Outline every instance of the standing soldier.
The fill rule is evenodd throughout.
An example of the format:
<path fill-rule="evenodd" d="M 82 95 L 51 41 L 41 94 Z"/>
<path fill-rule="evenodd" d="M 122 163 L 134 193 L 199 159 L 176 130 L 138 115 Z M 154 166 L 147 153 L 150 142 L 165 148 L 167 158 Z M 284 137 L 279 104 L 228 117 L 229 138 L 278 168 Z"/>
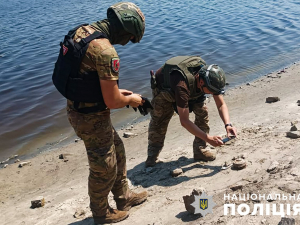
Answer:
<path fill-rule="evenodd" d="M 228 110 L 227 106 L 223 98 L 225 82 L 225 72 L 217 65 L 211 65 L 207 66 L 204 60 L 197 56 L 178 56 L 168 60 L 152 77 L 153 98 L 151 103 L 154 109 L 151 112 L 151 119 L 149 127 L 148 146 L 148 157 L 146 161 L 146 167 L 150 167 L 154 166 L 163 147 L 168 124 L 175 110 L 179 114 L 179 118 L 182 126 L 195 136 L 193 144 L 193 151 L 195 160 L 211 161 L 215 159 L 216 154 L 205 147 L 207 142 L 214 146 L 219 146 L 223 144 L 221 136 L 209 136 L 208 112 L 204 102 L 205 98 L 205 94 L 212 94 L 219 112 L 219 114 L 224 123 L 227 134 L 227 136 L 236 135 L 236 130 L 230 122 Z M 195 115 L 195 121 L 194 123 L 189 120 L 189 113 L 193 111 Z"/>
<path fill-rule="evenodd" d="M 142 39 L 145 28 L 145 19 L 143 14 L 135 4 L 128 2 L 120 2 L 108 8 L 106 19 L 90 24 L 81 25 L 70 31 L 61 44 L 60 54 L 56 63 L 53 75 L 53 83 L 62 95 L 67 98 L 67 112 L 69 121 L 76 133 L 84 142 L 86 148 L 89 164 L 90 172 L 88 180 L 88 187 L 90 199 L 90 205 L 95 224 L 112 223 L 126 219 L 129 214 L 128 210 L 132 207 L 143 202 L 147 199 L 147 192 L 135 193 L 129 190 L 127 180 L 125 149 L 122 141 L 112 125 L 110 118 L 110 109 L 122 108 L 127 105 L 137 107 L 143 104 L 141 96 L 130 91 L 118 88 L 120 61 L 116 51 L 112 45 L 117 44 L 125 45 L 129 42 L 138 43 Z M 111 190 L 118 209 L 112 209 L 108 202 L 108 195 Z"/>

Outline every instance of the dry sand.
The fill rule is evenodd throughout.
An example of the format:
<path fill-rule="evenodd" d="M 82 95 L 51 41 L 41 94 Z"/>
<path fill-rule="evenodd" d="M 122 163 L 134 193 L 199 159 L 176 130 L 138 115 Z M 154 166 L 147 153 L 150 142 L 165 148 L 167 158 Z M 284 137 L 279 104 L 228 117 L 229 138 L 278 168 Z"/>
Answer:
<path fill-rule="evenodd" d="M 119 224 L 125 225 L 138 224 L 229 224 L 278 224 L 281 218 L 275 215 L 267 216 L 254 215 L 240 216 L 224 215 L 224 194 L 272 193 L 283 194 L 300 193 L 300 139 L 293 139 L 286 137 L 286 132 L 290 130 L 292 122 L 299 121 L 298 128 L 300 127 L 300 107 L 297 103 L 300 98 L 300 66 L 298 62 L 279 74 L 275 72 L 250 83 L 229 90 L 224 97 L 229 108 L 231 120 L 238 129 L 238 137 L 233 143 L 217 148 L 217 158 L 214 162 L 201 163 L 193 161 L 192 148 L 193 136 L 181 126 L 177 114 L 173 117 L 170 123 L 164 147 L 160 157 L 164 162 L 157 165 L 153 168 L 145 169 L 144 164 L 147 152 L 147 130 L 149 121 L 145 121 L 134 126 L 132 132 L 138 136 L 123 139 L 127 153 L 127 159 L 128 177 L 132 184 L 131 188 L 137 191 L 148 189 L 149 197 L 145 203 L 131 209 L 130 217 Z M 19 163 L 11 164 L 0 170 L 0 224 L 53 225 L 93 225 L 89 206 L 89 199 L 87 191 L 88 163 L 83 143 L 80 141 L 39 155 L 31 159 L 31 165 L 18 168 Z M 217 205 L 213 209 L 213 214 L 208 214 L 204 217 L 187 213 L 182 197 L 191 193 L 193 188 L 204 187 Z M 225 135 L 224 125 L 219 117 L 213 100 L 208 102 L 210 116 L 211 134 L 218 135 Z M 231 162 L 232 158 L 242 154 L 246 156 L 247 165 L 245 169 L 237 171 L 230 168 L 226 170 L 220 170 L 225 161 Z M 40 195 L 45 198 L 45 207 L 31 209 L 31 200 L 38 199 Z M 172 177 L 169 172 L 177 168 L 182 168 L 184 173 L 176 177 Z M 278 168 L 270 173 L 266 171 L 275 159 L 279 164 Z M 266 102 L 266 97 L 280 97 L 280 101 L 270 104 Z M 242 184 L 242 190 L 231 191 L 230 187 L 236 184 Z M 59 154 L 67 154 L 68 161 L 59 158 Z M 253 204 L 259 204 L 250 200 L 246 202 L 251 208 L 252 213 Z M 289 203 L 277 200 L 269 204 Z M 293 216 L 296 220 L 296 224 L 300 224 L 299 216 Z M 76 210 L 81 216 L 74 217 Z M 114 203 L 110 195 L 110 202 L 113 207 Z M 263 199 L 260 204 L 267 203 Z M 298 203 L 291 200 L 290 204 Z M 118 131 L 122 137 L 123 131 Z M 232 201 L 239 205 L 241 202 Z"/>

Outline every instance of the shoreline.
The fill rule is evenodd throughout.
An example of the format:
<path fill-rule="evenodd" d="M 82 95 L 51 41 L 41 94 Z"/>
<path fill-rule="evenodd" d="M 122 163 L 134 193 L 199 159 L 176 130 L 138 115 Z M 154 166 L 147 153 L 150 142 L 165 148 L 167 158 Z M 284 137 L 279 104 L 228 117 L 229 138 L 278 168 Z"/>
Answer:
<path fill-rule="evenodd" d="M 60 130 L 56 129 L 52 132 L 35 137 L 39 141 L 31 141 L 25 143 L 26 148 L 20 148 L 16 153 L 10 154 L 5 154 L 2 158 L 0 155 L 0 169 L 2 168 L 1 165 L 6 163 L 10 164 L 14 162 L 9 158 L 13 159 L 16 154 L 22 160 L 27 160 L 45 152 L 50 151 L 58 147 L 62 147 L 71 143 L 74 142 L 77 137 L 68 121 L 65 115 L 65 121 L 68 128 L 64 128 L 62 132 Z M 112 113 L 112 120 L 115 119 L 117 120 L 116 125 L 114 125 L 115 129 L 119 132 L 123 129 L 125 129 L 133 125 L 137 124 L 146 120 L 150 120 L 150 116 L 143 117 L 137 112 L 133 112 L 131 108 L 127 109 L 123 107 L 121 110 L 117 110 Z M 238 84 L 233 84 L 229 83 L 226 87 L 226 92 L 230 90 L 260 79 L 261 78 L 270 74 L 279 72 L 278 70 L 266 74 L 260 77 L 249 80 L 247 75 L 243 82 Z M 299 62 L 297 61 L 286 66 L 281 70 L 284 70 Z M 116 117 L 121 114 L 124 115 L 121 120 Z M 151 92 L 150 90 L 148 98 L 152 98 Z"/>
<path fill-rule="evenodd" d="M 293 139 L 286 137 L 286 132 L 290 131 L 291 122 L 297 122 L 300 129 L 300 107 L 297 103 L 300 98 L 300 61 L 293 64 L 283 72 L 277 71 L 263 76 L 248 83 L 228 89 L 224 97 L 229 109 L 231 121 L 238 129 L 238 138 L 232 143 L 216 149 L 218 153 L 215 161 L 204 163 L 194 162 L 192 156 L 192 146 L 193 136 L 181 126 L 177 115 L 173 116 L 169 125 L 164 148 L 159 157 L 164 161 L 151 168 L 144 169 L 147 152 L 147 145 L 148 119 L 135 125 L 130 132 L 138 135 L 130 138 L 123 138 L 123 130 L 118 130 L 126 148 L 128 177 L 131 189 L 138 191 L 145 189 L 149 192 L 149 199 L 143 204 L 132 209 L 129 218 L 119 223 L 123 225 L 140 224 L 213 224 L 219 223 L 230 225 L 244 223 L 260 224 L 263 220 L 268 224 L 279 224 L 280 216 L 247 215 L 242 217 L 238 216 L 223 216 L 224 194 L 253 193 L 274 192 L 280 194 L 297 193 L 300 180 L 300 139 Z M 89 200 L 87 192 L 88 162 L 82 140 L 55 148 L 30 159 L 31 164 L 20 168 L 17 163 L 11 164 L 0 170 L 0 221 L 5 221 L 4 224 L 48 224 L 93 225 L 89 208 Z M 213 214 L 207 214 L 204 218 L 186 213 L 182 197 L 191 193 L 193 188 L 205 187 L 207 195 L 212 196 L 216 205 L 213 210 Z M 225 135 L 224 127 L 213 102 L 210 97 L 207 102 L 209 113 L 211 130 L 210 135 Z M 237 171 L 230 169 L 224 170 L 220 169 L 223 164 L 240 154 L 246 155 L 247 166 L 244 170 Z M 30 202 L 43 195 L 46 202 L 44 207 L 34 209 L 30 209 Z M 274 160 L 278 162 L 278 170 L 271 174 L 267 170 Z M 177 168 L 182 168 L 183 173 L 177 177 L 172 177 L 169 172 Z M 266 97 L 279 97 L 280 101 L 272 103 L 266 103 Z M 230 187 L 238 184 L 243 186 L 242 190 L 232 191 Z M 113 196 L 109 195 L 109 203 L 114 206 Z M 75 212 L 85 212 L 80 216 L 74 217 Z M 59 154 L 64 154 L 66 159 L 59 159 Z M 290 216 L 295 218 L 297 224 L 300 220 L 297 216 Z M 245 202 L 252 207 L 254 202 Z M 287 203 L 276 200 L 276 204 Z M 192 120 L 194 115 L 190 114 Z"/>

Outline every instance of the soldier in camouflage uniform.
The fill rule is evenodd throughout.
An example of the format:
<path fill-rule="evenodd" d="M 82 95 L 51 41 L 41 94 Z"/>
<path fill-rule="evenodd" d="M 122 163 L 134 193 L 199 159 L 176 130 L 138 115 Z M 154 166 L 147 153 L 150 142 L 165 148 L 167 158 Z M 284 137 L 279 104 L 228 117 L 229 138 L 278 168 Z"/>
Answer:
<path fill-rule="evenodd" d="M 146 161 L 146 167 L 153 167 L 157 162 L 158 157 L 163 147 L 168 124 L 175 111 L 179 114 L 179 118 L 182 126 L 195 136 L 193 144 L 194 160 L 210 161 L 214 160 L 216 156 L 215 152 L 206 149 L 207 143 L 213 146 L 219 146 L 223 144 L 221 136 L 213 136 L 209 135 L 209 125 L 208 112 L 205 103 L 205 94 L 212 94 L 219 112 L 220 116 L 224 123 L 226 131 L 228 136 L 236 135 L 236 130 L 230 122 L 228 110 L 223 97 L 225 82 L 225 73 L 219 66 L 215 65 L 208 66 L 203 59 L 198 56 L 180 56 L 169 59 L 155 74 L 155 77 L 152 77 L 152 84 L 155 83 L 152 87 L 153 98 L 151 103 L 154 109 L 151 112 L 151 120 L 149 125 L 148 144 L 148 157 Z M 189 113 L 193 111 L 195 115 L 195 119 L 194 123 L 189 120 Z"/>
<path fill-rule="evenodd" d="M 132 207 L 143 202 L 147 199 L 147 192 L 135 193 L 129 190 L 127 181 L 126 160 L 125 151 L 123 143 L 113 126 L 110 119 L 110 109 L 120 108 L 128 105 L 135 107 L 142 105 L 142 100 L 141 96 L 130 91 L 118 88 L 119 70 L 119 57 L 113 45 L 116 44 L 126 45 L 129 41 L 136 43 L 140 42 L 144 33 L 145 25 L 145 19 L 143 14 L 135 4 L 128 2 L 122 2 L 109 7 L 107 13 L 107 19 L 96 22 L 89 25 L 80 27 L 73 38 L 74 42 L 78 43 L 84 38 L 97 31 L 105 34 L 107 38 L 103 38 L 95 39 L 90 42 L 87 50 L 81 62 L 79 74 L 88 77 L 90 72 L 97 72 L 100 82 L 101 92 L 104 102 L 79 102 L 67 100 L 67 112 L 69 121 L 76 133 L 84 142 L 86 148 L 90 170 L 88 181 L 88 188 L 90 199 L 90 204 L 95 224 L 110 223 L 117 222 L 126 219 L 129 214 L 128 210 Z M 108 199 L 108 195 L 111 190 L 118 209 L 113 209 L 109 206 Z"/>

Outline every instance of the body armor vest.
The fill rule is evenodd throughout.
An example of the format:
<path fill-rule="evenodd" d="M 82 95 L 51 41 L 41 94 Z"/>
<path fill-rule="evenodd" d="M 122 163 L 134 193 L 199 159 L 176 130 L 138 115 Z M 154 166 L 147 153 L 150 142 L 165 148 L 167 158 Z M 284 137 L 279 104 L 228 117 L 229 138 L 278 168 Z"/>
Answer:
<path fill-rule="evenodd" d="M 197 92 L 197 84 L 195 80 L 194 76 L 192 72 L 192 68 L 199 67 L 199 70 L 201 65 L 206 65 L 205 61 L 200 57 L 198 56 L 178 56 L 172 58 L 167 61 L 163 67 L 163 69 L 164 81 L 162 85 L 162 89 L 166 90 L 171 91 L 170 86 L 170 78 L 172 71 L 176 71 L 180 72 L 185 79 L 188 88 L 190 92 L 190 100 L 195 99 L 199 97 L 205 95 L 201 92 Z"/>
<path fill-rule="evenodd" d="M 52 77 L 53 83 L 59 92 L 66 98 L 70 100 L 75 102 L 96 103 L 101 107 L 106 108 L 103 98 L 99 79 L 97 71 L 92 71 L 87 74 L 83 74 L 79 73 L 79 71 L 82 59 L 86 52 L 90 42 L 95 39 L 100 38 L 107 38 L 107 36 L 101 32 L 97 31 L 87 37 L 82 39 L 79 43 L 74 42 L 73 39 L 77 29 L 88 24 L 82 24 L 69 31 L 67 35 L 65 36 L 64 41 L 60 43 L 61 48 L 54 70 Z"/>

